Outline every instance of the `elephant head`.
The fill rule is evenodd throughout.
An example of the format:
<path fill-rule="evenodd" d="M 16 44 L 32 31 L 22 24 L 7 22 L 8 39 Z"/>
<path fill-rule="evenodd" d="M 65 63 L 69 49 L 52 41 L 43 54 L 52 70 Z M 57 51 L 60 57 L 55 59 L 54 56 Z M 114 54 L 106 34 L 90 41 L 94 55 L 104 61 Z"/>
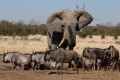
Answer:
<path fill-rule="evenodd" d="M 69 47 L 69 49 L 73 49 L 76 44 L 76 35 L 77 31 L 78 31 L 84 27 L 92 22 L 93 20 L 92 16 L 86 11 L 80 10 L 70 11 L 72 10 L 63 10 L 59 12 L 57 12 L 49 16 L 47 21 L 48 35 L 47 34 L 48 38 L 48 46 L 53 49 L 56 49 L 57 46 L 67 48 L 65 47 Z"/>

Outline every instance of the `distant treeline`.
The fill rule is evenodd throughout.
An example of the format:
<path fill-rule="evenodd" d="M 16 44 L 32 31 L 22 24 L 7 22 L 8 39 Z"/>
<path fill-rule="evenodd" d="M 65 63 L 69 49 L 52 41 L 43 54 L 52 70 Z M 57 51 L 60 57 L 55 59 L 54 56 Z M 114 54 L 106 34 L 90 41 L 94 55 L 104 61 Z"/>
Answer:
<path fill-rule="evenodd" d="M 115 37 L 120 36 L 120 24 L 119 24 L 115 26 L 112 26 L 108 25 L 110 26 L 106 25 L 98 24 L 100 25 L 92 26 L 88 26 L 82 29 L 82 31 L 78 32 L 78 34 L 79 36 L 84 38 L 88 36 L 96 35 L 107 36 L 114 36 Z"/>
<path fill-rule="evenodd" d="M 46 30 L 47 32 L 46 26 L 43 24 L 40 25 L 29 23 L 30 24 L 26 24 L 22 22 L 10 22 L 6 20 L 1 20 L 0 23 L 0 35 L 11 36 L 17 36 L 15 35 L 22 36 L 26 36 L 31 34 L 32 35 L 39 34 L 46 35 Z"/>
<path fill-rule="evenodd" d="M 0 35 L 13 36 L 17 36 L 15 35 L 22 36 L 32 35 L 39 34 L 46 35 L 47 33 L 47 29 L 45 25 L 46 24 L 42 24 L 40 25 L 31 23 L 27 24 L 26 24 L 22 22 L 10 22 L 6 20 L 1 20 L 0 23 Z M 84 37 L 88 36 L 89 35 L 103 35 L 116 36 L 120 36 L 120 24 L 116 25 L 117 26 L 106 25 L 98 24 L 100 25 L 92 26 L 88 26 L 82 29 L 82 31 L 79 31 L 78 34 L 79 36 Z"/>

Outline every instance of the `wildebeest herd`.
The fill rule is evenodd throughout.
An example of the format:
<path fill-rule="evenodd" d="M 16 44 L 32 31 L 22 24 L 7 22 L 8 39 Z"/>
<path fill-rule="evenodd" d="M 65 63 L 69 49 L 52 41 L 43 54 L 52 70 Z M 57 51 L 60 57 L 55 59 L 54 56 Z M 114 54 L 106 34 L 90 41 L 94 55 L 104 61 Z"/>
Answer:
<path fill-rule="evenodd" d="M 67 74 L 70 67 L 76 69 L 77 73 L 79 73 L 79 68 L 83 69 L 84 70 L 92 70 L 90 69 L 99 70 L 120 70 L 120 66 L 119 51 L 113 46 L 109 46 L 109 47 L 104 49 L 96 48 L 92 48 L 88 47 L 84 48 L 82 55 L 78 55 L 78 53 L 76 51 L 72 50 L 66 50 L 62 48 L 59 48 L 55 50 L 49 50 L 42 52 L 33 52 L 33 54 L 22 54 L 18 52 L 8 52 L 3 54 L 3 62 L 6 63 L 11 63 L 12 65 L 12 70 L 15 70 L 16 68 L 16 66 L 18 66 L 22 68 L 22 70 L 39 70 L 37 69 L 44 70 L 57 70 L 57 73 L 60 74 L 63 72 L 61 71 L 67 69 Z"/>

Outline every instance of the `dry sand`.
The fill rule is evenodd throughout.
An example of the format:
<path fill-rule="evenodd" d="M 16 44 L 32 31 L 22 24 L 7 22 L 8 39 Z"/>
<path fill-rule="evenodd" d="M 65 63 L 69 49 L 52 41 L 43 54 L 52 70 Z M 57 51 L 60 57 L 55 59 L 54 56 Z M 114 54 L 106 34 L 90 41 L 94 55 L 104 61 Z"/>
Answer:
<path fill-rule="evenodd" d="M 3 56 L 0 56 L 0 80 L 120 80 L 120 72 L 118 71 L 96 71 L 92 70 L 88 71 L 84 71 L 81 69 L 79 70 L 79 74 L 76 74 L 76 71 L 69 70 L 69 74 L 65 74 L 61 75 L 53 74 L 49 75 L 47 74 L 51 71 L 47 70 L 42 70 L 32 71 L 34 70 L 24 71 L 20 70 L 12 71 L 11 64 L 6 64 L 2 62 L 2 60 Z M 64 72 L 66 72 L 65 70 Z"/>
<path fill-rule="evenodd" d="M 13 37 L 7 36 L 0 36 L 0 54 L 2 54 L 6 52 L 15 51 L 17 51 L 23 53 L 32 53 L 34 51 L 45 51 L 47 48 L 47 38 L 46 36 L 38 35 L 29 35 L 31 36 L 23 37 L 15 36 L 13 40 Z M 117 40 L 116 41 L 113 37 L 107 36 L 106 35 L 105 39 L 101 39 L 101 37 L 99 36 L 93 36 L 93 38 L 92 39 L 88 38 L 88 37 L 84 39 L 80 38 L 77 35 L 76 44 L 75 51 L 76 51 L 80 54 L 81 54 L 84 48 L 87 47 L 93 47 L 102 48 L 106 48 L 110 46 L 111 45 L 115 46 L 115 49 L 116 47 L 119 51 L 120 50 L 120 46 L 119 48 L 120 43 L 118 42 L 120 42 L 120 38 L 119 36 Z M 117 42 L 119 43 L 116 43 Z"/>
<path fill-rule="evenodd" d="M 76 71 L 70 71 L 68 72 L 72 74 L 65 74 L 61 75 L 53 74 L 49 75 L 47 74 L 51 71 L 45 70 L 41 70 L 35 71 L 31 70 L 27 71 L 20 71 L 22 70 L 12 71 L 11 68 L 11 64 L 6 64 L 2 62 L 3 56 L 2 54 L 0 57 L 0 80 L 120 80 L 120 72 L 118 71 L 96 71 L 92 70 L 88 71 L 84 71 L 80 69 L 80 74 L 76 74 L 75 75 Z M 13 40 L 13 37 L 4 36 L 0 36 L 0 53 L 3 54 L 4 52 L 11 51 L 18 51 L 24 53 L 32 53 L 34 51 L 45 51 L 47 47 L 47 40 L 46 36 L 36 35 L 35 36 L 31 35 L 27 37 L 23 37 L 15 36 Z M 120 49 L 119 44 L 115 42 L 117 41 L 118 43 L 120 41 L 120 37 L 118 40 L 114 40 L 113 38 L 108 36 L 104 39 L 101 40 L 100 36 L 93 36 L 93 38 L 92 39 L 86 38 L 87 39 L 82 39 L 77 36 L 77 43 L 75 49 L 79 54 L 81 54 L 83 50 L 84 47 L 92 47 L 105 48 L 111 46 L 109 45 L 114 45 L 119 51 Z"/>

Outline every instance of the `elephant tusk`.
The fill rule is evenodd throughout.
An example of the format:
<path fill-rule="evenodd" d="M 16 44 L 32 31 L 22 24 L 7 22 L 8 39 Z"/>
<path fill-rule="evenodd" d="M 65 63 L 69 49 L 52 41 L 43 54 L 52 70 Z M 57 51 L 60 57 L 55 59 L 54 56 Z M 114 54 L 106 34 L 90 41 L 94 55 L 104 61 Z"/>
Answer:
<path fill-rule="evenodd" d="M 65 37 L 63 37 L 59 45 L 57 46 L 60 47 L 62 45 L 65 40 Z"/>

